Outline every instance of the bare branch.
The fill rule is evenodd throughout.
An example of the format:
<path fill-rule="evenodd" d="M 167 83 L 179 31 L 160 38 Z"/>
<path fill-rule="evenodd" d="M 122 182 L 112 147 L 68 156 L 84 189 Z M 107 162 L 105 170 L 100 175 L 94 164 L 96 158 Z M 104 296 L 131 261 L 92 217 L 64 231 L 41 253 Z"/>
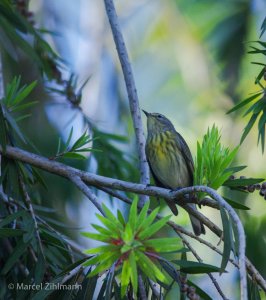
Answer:
<path fill-rule="evenodd" d="M 148 280 L 148 281 L 154 296 L 157 297 L 158 300 L 163 300 L 163 295 L 161 294 L 160 287 L 157 283 L 153 282 L 149 277 Z"/>
<path fill-rule="evenodd" d="M 78 278 L 83 271 L 84 269 L 84 267 L 79 265 L 73 269 L 68 273 L 65 276 L 62 280 L 61 283 L 63 285 L 70 279 L 75 276 Z M 77 280 L 74 281 L 77 283 Z"/>
<path fill-rule="evenodd" d="M 128 96 L 129 100 L 129 104 L 132 118 L 135 131 L 138 150 L 138 154 L 140 163 L 140 176 L 141 174 L 140 182 L 144 184 L 149 184 L 149 169 L 145 153 L 145 139 L 142 126 L 141 115 L 139 106 L 139 102 L 132 69 L 130 64 L 128 55 L 126 47 L 122 33 L 119 24 L 118 18 L 113 1 L 111 0 L 104 0 L 106 11 L 109 21 L 120 62 L 122 68 Z M 147 197 L 142 197 L 141 199 L 144 203 L 147 199 Z"/>
<path fill-rule="evenodd" d="M 84 193 L 87 197 L 93 204 L 101 213 L 104 217 L 105 215 L 105 214 L 100 204 L 100 202 L 98 198 L 92 193 L 90 189 L 78 176 L 74 176 L 70 175 L 69 178 L 77 187 L 82 193 Z"/>

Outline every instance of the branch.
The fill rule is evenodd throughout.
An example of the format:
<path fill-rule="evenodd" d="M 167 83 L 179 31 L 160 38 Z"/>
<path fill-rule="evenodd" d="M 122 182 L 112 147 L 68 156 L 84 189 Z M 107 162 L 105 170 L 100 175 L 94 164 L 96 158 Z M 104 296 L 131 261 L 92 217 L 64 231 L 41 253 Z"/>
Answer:
<path fill-rule="evenodd" d="M 242 224 L 241 223 L 238 216 L 228 203 L 223 200 L 223 198 L 212 189 L 205 186 L 197 186 L 184 188 L 177 191 L 173 191 L 157 187 L 143 185 L 110 178 L 93 174 L 88 172 L 81 171 L 58 162 L 52 161 L 43 157 L 11 146 L 7 146 L 6 153 L 4 154 L 0 146 L 0 152 L 4 155 L 12 159 L 19 160 L 23 162 L 42 169 L 51 173 L 68 178 L 70 176 L 78 176 L 83 182 L 96 187 L 104 187 L 152 196 L 165 198 L 171 200 L 173 200 L 182 195 L 195 192 L 205 192 L 208 194 L 229 212 L 237 226 L 240 237 L 240 253 L 239 257 L 240 261 L 241 283 L 242 297 L 245 297 L 245 291 L 242 289 L 246 287 L 245 266 L 245 237 Z M 222 233 L 221 229 L 214 224 L 200 213 L 194 210 L 193 209 L 193 214 L 198 218 L 216 234 L 220 237 Z M 260 283 L 262 288 L 266 291 L 266 284 L 262 277 L 256 282 Z M 249 272 L 253 272 L 251 267 Z"/>
<path fill-rule="evenodd" d="M 126 86 L 131 114 L 135 131 L 138 150 L 138 154 L 140 163 L 140 176 L 141 174 L 140 182 L 144 184 L 149 184 L 149 169 L 145 153 L 145 139 L 142 126 L 141 115 L 139 107 L 139 102 L 132 69 L 130 64 L 128 55 L 126 47 L 122 33 L 119 24 L 118 18 L 113 1 L 111 0 L 104 0 L 106 11 L 108 17 L 117 51 L 122 69 Z M 142 205 L 147 199 L 147 197 L 141 197 Z"/>
<path fill-rule="evenodd" d="M 44 260 L 45 260 L 45 257 L 42 242 L 40 236 L 39 229 L 37 221 L 30 198 L 25 185 L 22 177 L 20 173 L 19 176 L 19 182 L 22 192 L 25 203 L 32 218 L 34 225 L 36 237 L 37 240 L 39 245 L 40 252 Z"/>
<path fill-rule="evenodd" d="M 62 234 L 56 230 L 40 217 L 41 216 L 36 215 L 37 220 L 45 226 L 50 230 L 61 238 L 64 242 L 69 251 L 69 253 L 72 259 L 72 261 L 74 264 L 73 253 L 72 249 L 83 257 L 85 256 L 82 249 L 81 250 L 77 244 L 76 246 L 76 243 L 70 240 L 69 240 Z M 12 208 L 16 207 L 20 207 L 22 209 L 27 211 L 27 208 L 21 203 L 17 201 L 16 201 L 12 198 L 7 196 L 4 192 L 0 190 L 0 199 L 2 199 L 6 205 Z M 37 263 L 37 258 L 36 261 Z"/>
<path fill-rule="evenodd" d="M 87 197 L 101 213 L 104 217 L 105 215 L 105 214 L 100 204 L 100 202 L 98 198 L 92 193 L 90 189 L 78 176 L 74 176 L 70 175 L 69 178 L 69 180 L 73 182 L 79 190 L 87 196 Z"/>
<path fill-rule="evenodd" d="M 178 233 L 178 234 L 182 240 L 184 244 L 188 247 L 196 259 L 201 263 L 204 261 L 201 258 L 187 240 L 188 239 L 184 238 L 182 234 Z M 219 285 L 217 282 L 217 281 L 213 275 L 214 274 L 209 273 L 208 275 L 213 283 L 218 292 L 222 298 L 222 299 L 227 300 L 229 300 L 224 294 Z"/>
<path fill-rule="evenodd" d="M 64 276 L 60 284 L 63 285 L 70 279 L 75 276 L 76 276 L 78 280 L 78 278 L 83 271 L 84 269 L 84 267 L 79 265 L 77 267 L 73 269 Z M 77 283 L 77 280 L 75 280 L 75 283 Z"/>
<path fill-rule="evenodd" d="M 179 191 L 180 192 L 182 191 L 181 196 L 182 194 L 191 193 L 192 191 L 197 192 L 204 192 L 208 193 L 211 197 L 219 203 L 219 205 L 225 208 L 231 216 L 235 224 L 236 224 L 239 237 L 239 270 L 240 276 L 241 296 L 240 294 L 241 300 L 245 300 L 248 299 L 247 292 L 247 278 L 245 264 L 245 251 L 246 245 L 245 234 L 243 226 L 239 217 L 233 208 L 214 190 L 206 186 L 196 186 L 189 188 L 185 188 Z"/>

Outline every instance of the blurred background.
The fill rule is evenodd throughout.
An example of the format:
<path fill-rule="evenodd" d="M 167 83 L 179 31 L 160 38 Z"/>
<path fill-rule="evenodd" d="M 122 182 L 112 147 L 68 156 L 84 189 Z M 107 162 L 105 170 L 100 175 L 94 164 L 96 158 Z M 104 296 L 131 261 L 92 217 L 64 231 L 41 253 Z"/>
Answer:
<path fill-rule="evenodd" d="M 251 42 L 259 39 L 260 27 L 265 16 L 266 4 L 265 0 L 200 0 L 146 0 L 124 1 L 115 1 L 121 25 L 133 68 L 141 108 L 151 112 L 159 112 L 167 116 L 186 140 L 194 156 L 197 141 L 201 141 L 205 131 L 215 123 L 221 130 L 223 144 L 232 148 L 237 146 L 248 117 L 242 118 L 240 113 L 226 115 L 226 111 L 258 89 L 254 84 L 254 79 L 260 70 L 258 66 L 250 64 L 255 59 L 247 53 Z M 47 40 L 66 63 L 67 67 L 61 70 L 66 81 L 74 72 L 79 87 L 88 79 L 82 93 L 81 103 L 82 111 L 65 100 L 63 96 L 47 93 L 44 83 L 39 79 L 38 89 L 31 96 L 38 100 L 38 105 L 32 109 L 32 117 L 22 122 L 23 129 L 42 154 L 49 157 L 55 154 L 59 136 L 65 141 L 73 126 L 73 140 L 79 137 L 88 127 L 88 122 L 97 128 L 106 139 L 103 143 L 95 141 L 94 146 L 103 152 L 90 156 L 84 161 L 63 160 L 68 164 L 103 175 L 131 181 L 138 181 L 137 158 L 134 133 L 130 116 L 127 96 L 119 62 L 102 1 L 96 0 L 77 0 L 73 1 L 57 0 L 30 0 L 30 9 L 34 14 L 35 26 L 52 31 L 53 35 L 47 34 Z M 47 220 L 60 229 L 63 223 L 69 224 L 69 228 L 64 226 L 65 233 L 85 248 L 95 245 L 88 240 L 80 238 L 79 231 L 92 230 L 90 223 L 97 222 L 94 215 L 96 211 L 90 204 L 75 188 L 65 180 L 45 173 L 48 189 L 40 190 L 35 200 L 55 209 L 52 217 L 47 214 Z M 239 201 L 250 207 L 250 211 L 238 211 L 245 226 L 247 237 L 247 255 L 262 274 L 266 277 L 266 262 L 265 258 L 266 240 L 266 201 L 256 193 L 247 195 L 235 194 Z M 236 164 L 248 166 L 240 175 L 258 178 L 266 178 L 266 160 L 257 144 L 257 131 L 255 126 L 240 148 Z M 19 66 L 10 59 L 9 69 L 5 71 L 10 78 L 21 73 L 26 83 L 41 77 L 28 57 L 22 55 Z M 235 282 L 239 279 L 237 273 L 228 265 L 228 274 L 216 275 L 226 295 L 233 299 L 238 299 Z M 191 241 L 205 262 L 218 265 L 222 259 L 195 241 Z M 196 276 L 192 278 L 216 300 L 217 294 L 208 277 Z M 98 193 L 99 198 L 114 210 L 119 209 L 126 212 L 129 207 L 115 199 L 111 199 L 104 194 Z M 219 213 L 209 208 L 203 208 L 201 212 L 221 226 Z M 190 229 L 187 214 L 181 212 L 173 220 Z M 208 231 L 205 238 L 216 245 L 220 240 Z M 170 213 L 168 209 L 162 205 L 162 214 Z M 168 299 L 176 299 L 174 292 Z M 142 121 L 146 130 L 145 115 Z M 265 58 L 260 56 L 261 62 L 265 62 Z"/>

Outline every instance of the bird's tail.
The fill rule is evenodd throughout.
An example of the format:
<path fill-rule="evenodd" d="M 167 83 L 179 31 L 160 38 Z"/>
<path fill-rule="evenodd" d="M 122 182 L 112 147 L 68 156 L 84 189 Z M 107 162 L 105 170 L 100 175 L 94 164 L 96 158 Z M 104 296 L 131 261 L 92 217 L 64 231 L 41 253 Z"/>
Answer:
<path fill-rule="evenodd" d="M 205 234 L 205 229 L 203 223 L 195 217 L 193 215 L 189 214 L 190 219 L 195 235 L 199 236 L 201 234 Z M 192 207 L 195 209 L 197 209 L 195 204 L 190 204 L 192 203 L 186 205 Z"/>

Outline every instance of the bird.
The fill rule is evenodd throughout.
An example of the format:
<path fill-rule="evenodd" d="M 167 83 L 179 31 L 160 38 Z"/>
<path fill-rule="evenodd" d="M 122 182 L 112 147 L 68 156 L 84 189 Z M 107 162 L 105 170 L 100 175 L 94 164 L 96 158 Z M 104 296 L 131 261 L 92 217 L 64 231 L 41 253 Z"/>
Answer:
<path fill-rule="evenodd" d="M 160 113 L 149 113 L 144 110 L 143 111 L 147 118 L 147 136 L 145 148 L 146 157 L 148 162 L 151 173 L 157 186 L 174 190 L 184 187 L 193 186 L 193 179 L 194 165 L 192 156 L 189 148 L 183 137 L 176 131 L 170 120 Z M 193 230 L 196 235 L 205 234 L 205 229 L 203 223 L 195 217 L 191 215 L 189 215 Z M 164 199 L 174 215 L 179 214 L 175 203 L 172 200 Z M 184 204 L 191 207 L 196 209 L 196 205 L 194 203 Z"/>

